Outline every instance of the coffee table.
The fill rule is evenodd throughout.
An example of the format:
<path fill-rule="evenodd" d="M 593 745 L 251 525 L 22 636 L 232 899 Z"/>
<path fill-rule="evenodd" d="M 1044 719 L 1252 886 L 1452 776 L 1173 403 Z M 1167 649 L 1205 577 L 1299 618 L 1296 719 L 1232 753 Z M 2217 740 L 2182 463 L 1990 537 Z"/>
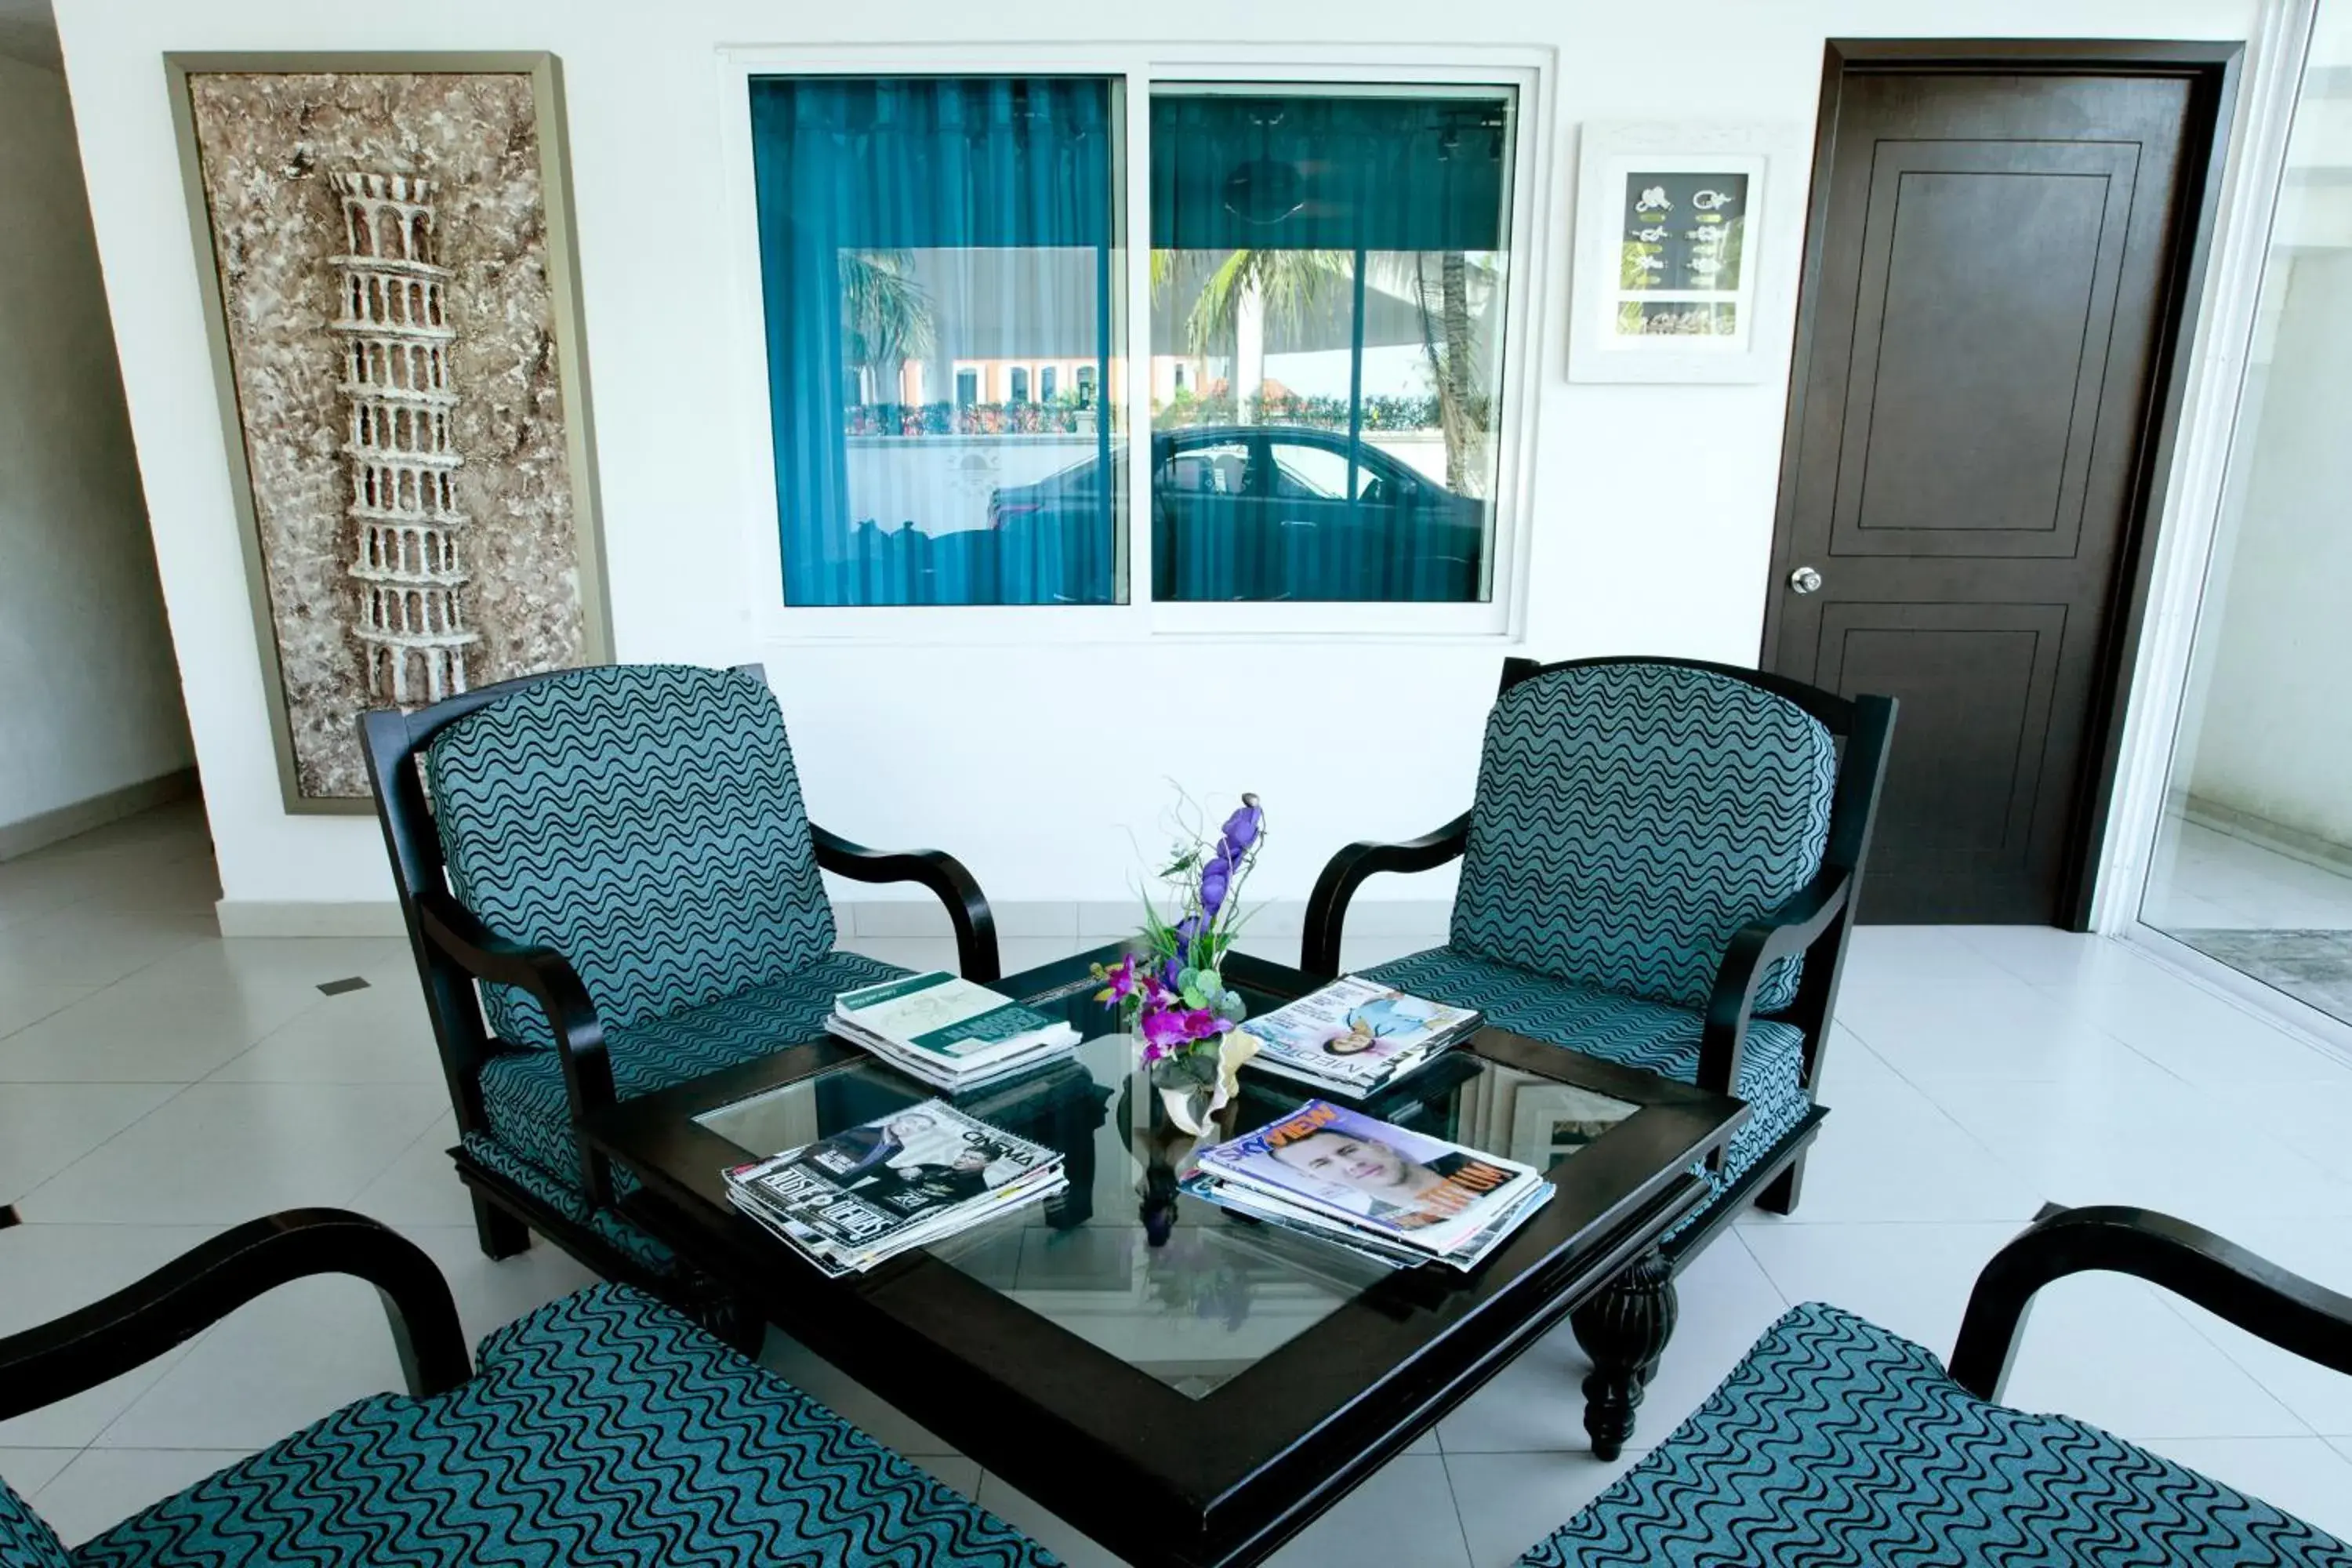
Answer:
<path fill-rule="evenodd" d="M 1117 962 L 1118 944 L 1005 978 L 996 988 L 1067 1017 L 1091 1037 L 1074 1058 L 957 1100 L 974 1114 L 1065 1152 L 1071 1187 L 1056 1199 L 849 1278 L 830 1281 L 726 1204 L 721 1171 L 930 1097 L 930 1090 L 839 1041 L 782 1042 L 773 1055 L 618 1105 L 585 1125 L 586 1135 L 643 1184 L 620 1206 L 693 1266 L 878 1395 L 1103 1545 L 1143 1568 L 1219 1568 L 1261 1562 L 1570 1314 L 1596 1369 L 1584 1388 L 1596 1451 L 1614 1457 L 1673 1325 L 1673 1288 L 1655 1245 L 1706 1193 L 1694 1167 L 1724 1146 L 1748 1113 L 1742 1102 L 1490 1028 L 1366 1106 L 1374 1115 L 1548 1169 L 1558 1194 L 1475 1272 L 1381 1269 L 1333 1247 L 1234 1217 L 1174 1191 L 1184 1149 L 1087 976 L 1089 962 Z M 1256 1013 L 1312 989 L 1314 977 L 1236 954 L 1225 973 Z M 1232 1130 L 1264 1124 L 1311 1097 L 1306 1086 L 1246 1068 Z"/>

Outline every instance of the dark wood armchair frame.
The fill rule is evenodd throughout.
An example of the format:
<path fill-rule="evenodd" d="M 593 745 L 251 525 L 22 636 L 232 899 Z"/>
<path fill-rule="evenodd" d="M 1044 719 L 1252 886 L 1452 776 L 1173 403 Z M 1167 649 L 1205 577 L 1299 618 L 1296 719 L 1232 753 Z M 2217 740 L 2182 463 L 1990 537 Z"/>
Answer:
<path fill-rule="evenodd" d="M 1774 962 L 1801 952 L 1807 956 L 1797 995 L 1780 1017 L 1805 1030 L 1802 1081 L 1810 1097 L 1819 1079 L 1862 871 L 1874 824 L 1896 708 L 1893 699 L 1865 695 L 1850 700 L 1814 687 L 1752 669 L 1693 659 L 1612 657 L 1543 663 L 1523 658 L 1505 660 L 1497 696 L 1529 679 L 1564 668 L 1631 664 L 1676 666 L 1715 672 L 1787 699 L 1822 723 L 1838 742 L 1841 752 L 1823 863 L 1815 878 L 1772 913 L 1736 932 L 1726 948 L 1705 1012 L 1697 1084 L 1718 1092 L 1734 1093 L 1758 986 Z M 1313 974 L 1338 974 L 1346 909 L 1359 887 L 1373 874 L 1426 871 L 1466 853 L 1472 815 L 1467 812 L 1431 833 L 1400 843 L 1354 842 L 1334 854 L 1317 880 L 1307 910 L 1300 967 Z M 1759 1206 L 1785 1215 L 1801 1194 L 1804 1153 L 1827 1110 L 1816 1102 L 1804 1120 L 1698 1221 L 1679 1233 L 1668 1251 L 1675 1262 L 1691 1256 L 1754 1194 Z"/>
<path fill-rule="evenodd" d="M 452 895 L 417 757 L 447 725 L 549 677 L 541 674 L 487 686 L 410 714 L 385 710 L 362 715 L 362 746 L 404 918 L 460 1132 L 488 1132 L 478 1077 L 483 1065 L 505 1047 L 491 1037 L 475 987 L 476 981 L 512 985 L 530 995 L 544 1012 L 558 1047 L 572 1123 L 616 1100 L 603 1021 L 578 974 L 562 953 L 497 938 Z M 1001 977 L 993 915 L 976 880 L 960 861 L 940 850 L 877 851 L 854 843 L 811 823 L 819 868 L 863 883 L 916 882 L 940 897 L 954 928 L 961 973 L 984 984 Z M 536 1230 L 603 1274 L 677 1297 L 676 1283 L 656 1278 L 601 1236 L 468 1154 L 461 1145 L 451 1155 L 470 1192 L 481 1248 L 495 1259 L 522 1251 Z M 580 1184 L 590 1204 L 610 1208 L 614 1194 L 609 1163 L 575 1134 Z M 736 667 L 765 683 L 761 666 Z"/>
<path fill-rule="evenodd" d="M 2167 1215 L 2127 1205 L 2046 1208 L 2032 1226 L 1996 1254 L 1979 1273 L 1948 1368 L 1954 1381 L 1979 1399 L 2001 1400 L 2032 1299 L 2041 1288 L 2078 1272 L 2100 1271 L 2126 1273 L 2174 1292 L 2271 1344 L 2339 1373 L 2352 1375 L 2352 1299 L 2286 1270 L 2219 1236 Z"/>
<path fill-rule="evenodd" d="M 460 1321 L 446 1282 L 428 1256 L 406 1238 L 371 1218 L 332 1209 L 302 1209 L 256 1219 L 209 1240 L 121 1291 L 51 1322 L 0 1339 L 0 1420 L 10 1419 L 98 1386 L 185 1342 L 254 1299 L 293 1279 L 331 1273 L 355 1276 L 374 1286 L 383 1300 L 408 1390 L 420 1397 L 447 1392 L 466 1382 L 473 1373 Z"/>

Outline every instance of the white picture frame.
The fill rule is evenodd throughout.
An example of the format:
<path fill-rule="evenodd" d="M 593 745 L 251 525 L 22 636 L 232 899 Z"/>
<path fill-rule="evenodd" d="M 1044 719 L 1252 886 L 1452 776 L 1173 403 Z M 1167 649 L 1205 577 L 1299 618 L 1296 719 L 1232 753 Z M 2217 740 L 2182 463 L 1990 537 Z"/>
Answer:
<path fill-rule="evenodd" d="M 1592 121 L 1580 133 L 1571 309 L 1570 380 L 1594 383 L 1751 383 L 1765 380 L 1778 363 L 1786 331 L 1795 165 L 1802 129 L 1786 123 Z"/>

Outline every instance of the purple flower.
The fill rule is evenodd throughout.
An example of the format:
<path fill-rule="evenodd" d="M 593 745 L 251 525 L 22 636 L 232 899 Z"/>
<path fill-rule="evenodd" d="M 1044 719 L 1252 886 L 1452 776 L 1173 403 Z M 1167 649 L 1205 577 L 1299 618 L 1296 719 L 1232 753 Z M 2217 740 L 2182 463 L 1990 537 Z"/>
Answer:
<path fill-rule="evenodd" d="M 1221 851 L 1225 852 L 1230 859 L 1236 860 L 1257 840 L 1263 826 L 1263 812 L 1254 793 L 1242 795 L 1243 805 L 1228 817 L 1221 831 Z"/>
<path fill-rule="evenodd" d="M 1097 999 L 1104 1001 L 1124 1001 L 1135 994 L 1139 984 L 1135 953 L 1127 953 L 1118 967 L 1102 973 L 1108 984 Z"/>
<path fill-rule="evenodd" d="M 1200 899 L 1203 916 L 1213 919 L 1222 906 L 1229 889 L 1232 864 L 1221 851 L 1203 867 L 1200 882 Z"/>
<path fill-rule="evenodd" d="M 1200 934 L 1203 922 L 1202 916 L 1195 914 L 1186 916 L 1174 929 L 1176 960 L 1189 961 L 1192 943 Z"/>

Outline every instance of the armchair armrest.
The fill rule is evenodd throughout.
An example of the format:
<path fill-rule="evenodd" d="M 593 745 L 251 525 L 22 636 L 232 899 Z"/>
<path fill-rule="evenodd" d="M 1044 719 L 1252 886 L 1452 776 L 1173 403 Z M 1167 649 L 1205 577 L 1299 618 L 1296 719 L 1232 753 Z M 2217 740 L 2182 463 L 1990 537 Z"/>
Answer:
<path fill-rule="evenodd" d="M 1341 940 L 1347 907 L 1359 886 L 1370 876 L 1384 872 L 1412 873 L 1433 868 L 1465 853 L 1472 814 L 1466 811 L 1448 824 L 1419 837 L 1397 843 L 1357 842 L 1346 846 L 1332 857 L 1318 879 L 1307 909 L 1300 968 L 1314 975 L 1336 975 L 1339 970 Z"/>
<path fill-rule="evenodd" d="M 881 851 L 865 847 L 811 824 L 820 868 L 864 883 L 915 882 L 931 890 L 944 905 L 955 931 L 961 973 L 963 977 L 986 985 L 1002 977 L 993 915 L 976 879 L 959 860 L 940 850 Z"/>
<path fill-rule="evenodd" d="M 1733 1093 L 1755 991 L 1773 963 L 1806 951 L 1836 922 L 1851 897 L 1852 873 L 1844 868 L 1828 868 L 1769 915 L 1738 930 L 1728 943 L 1709 997 L 1701 1039 L 1697 1086 L 1723 1093 Z"/>
<path fill-rule="evenodd" d="M 573 1121 L 617 1102 L 601 1016 L 569 960 L 550 948 L 524 945 L 493 935 L 472 913 L 446 893 L 425 890 L 415 901 L 425 938 L 478 980 L 518 987 L 534 998 L 544 1013 L 558 1046 Z M 580 1148 L 583 1181 L 591 1200 L 602 1207 L 612 1201 L 608 1163 L 582 1142 Z"/>
<path fill-rule="evenodd" d="M 364 1215 L 330 1209 L 291 1210 L 247 1223 L 193 1249 L 124 1289 L 45 1325 L 0 1339 L 0 1421 L 87 1391 L 184 1342 L 248 1301 L 293 1279 L 321 1274 L 350 1274 L 373 1284 L 382 1297 L 409 1391 L 421 1396 L 447 1392 L 472 1375 L 463 1331 L 448 1286 L 428 1256 L 406 1238 Z"/>
<path fill-rule="evenodd" d="M 2047 1211 L 1996 1255 L 1979 1274 L 1948 1366 L 1953 1379 L 1979 1399 L 2000 1399 L 2032 1298 L 2043 1286 L 2077 1272 L 2098 1270 L 2128 1273 L 2168 1289 L 2274 1345 L 2341 1373 L 2352 1374 L 2352 1298 L 2322 1287 L 2200 1227 L 2160 1213 L 2129 1206 L 2110 1205 Z"/>

